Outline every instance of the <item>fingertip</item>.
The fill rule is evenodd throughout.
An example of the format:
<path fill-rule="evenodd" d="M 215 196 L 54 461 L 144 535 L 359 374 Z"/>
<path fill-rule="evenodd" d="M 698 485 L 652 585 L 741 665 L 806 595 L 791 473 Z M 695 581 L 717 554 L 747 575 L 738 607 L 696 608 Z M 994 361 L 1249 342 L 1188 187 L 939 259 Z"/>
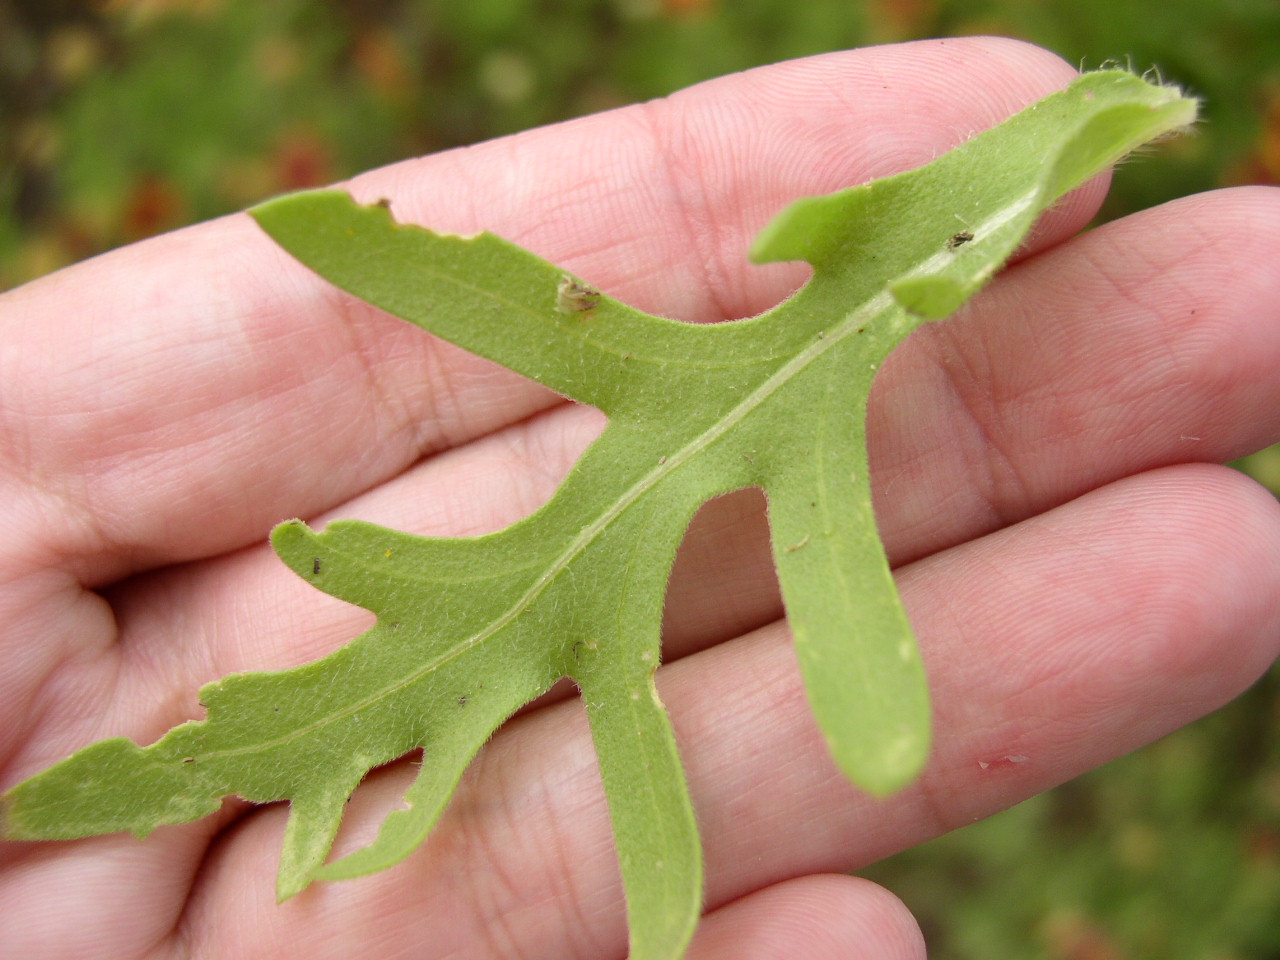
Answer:
<path fill-rule="evenodd" d="M 1116 564 L 1109 581 L 1130 597 L 1130 608 L 1145 611 L 1132 625 L 1127 645 L 1133 650 L 1131 683 L 1143 685 L 1144 643 L 1160 637 L 1158 667 L 1181 691 L 1185 702 L 1197 697 L 1211 709 L 1226 703 L 1252 684 L 1280 653 L 1280 504 L 1270 492 L 1239 471 L 1214 463 L 1190 462 L 1157 469 L 1113 483 L 1080 501 L 1097 502 L 1107 519 L 1097 525 L 1098 541 L 1109 540 Z M 1225 643 L 1230 643 L 1231 656 L 1222 656 Z"/>
<path fill-rule="evenodd" d="M 687 953 L 687 960 L 788 960 L 799 957 L 811 960 L 925 960 L 925 945 L 919 926 L 902 901 L 882 887 L 861 878 L 837 874 L 820 874 L 784 881 L 738 899 L 706 915 Z"/>
<path fill-rule="evenodd" d="M 1200 463 L 1171 468 L 1166 472 L 1188 484 L 1200 513 L 1198 532 L 1201 552 L 1208 560 L 1188 574 L 1188 592 L 1197 588 L 1226 600 L 1214 613 L 1226 635 L 1236 638 L 1230 661 L 1234 669 L 1225 669 L 1220 650 L 1205 650 L 1197 660 L 1208 675 L 1222 677 L 1224 701 L 1244 691 L 1280 656 L 1280 502 L 1273 493 L 1241 471 L 1214 464 Z"/>

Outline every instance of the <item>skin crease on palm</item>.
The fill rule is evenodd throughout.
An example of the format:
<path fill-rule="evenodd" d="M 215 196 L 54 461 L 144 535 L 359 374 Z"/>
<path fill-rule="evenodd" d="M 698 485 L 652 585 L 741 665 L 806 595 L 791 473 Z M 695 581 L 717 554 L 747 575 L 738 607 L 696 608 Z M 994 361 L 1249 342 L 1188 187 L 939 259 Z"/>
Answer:
<path fill-rule="evenodd" d="M 1249 480 L 1217 464 L 1280 439 L 1280 191 L 1247 187 L 1187 198 L 1078 236 L 1106 191 L 1099 180 L 1053 209 L 1015 263 L 954 319 L 924 328 L 890 358 L 872 394 L 869 430 L 878 519 L 926 659 L 936 705 L 936 749 L 922 780 L 886 801 L 873 801 L 844 781 L 827 757 L 804 700 L 767 554 L 761 496 L 740 492 L 703 508 L 678 559 L 669 595 L 660 690 L 673 716 L 707 852 L 707 913 L 688 958 L 920 958 L 925 950 L 912 920 L 892 894 L 843 873 L 1004 808 L 1169 732 L 1232 699 L 1270 665 L 1280 646 L 1280 506 Z M 276 561 L 264 539 L 280 519 L 354 517 L 439 536 L 499 529 L 545 501 L 603 418 L 336 292 L 292 261 L 240 214 L 126 248 L 0 295 L 0 659 L 0 787 L 7 787 L 94 740 L 117 734 L 148 742 L 198 712 L 196 688 L 230 671 L 291 667 L 329 652 L 367 626 L 368 614 L 318 594 Z M 723 78 L 660 101 L 374 171 L 349 184 L 362 201 L 390 197 L 398 219 L 463 233 L 489 228 L 637 307 L 694 322 L 750 316 L 785 297 L 805 276 L 799 265 L 749 266 L 744 253 L 755 232 L 786 202 L 916 166 L 1068 82 L 1074 71 L 1050 53 L 1014 41 L 963 38 L 835 54 Z M 605 806 L 583 712 L 573 697 L 550 696 L 508 724 L 480 755 L 431 839 L 403 865 L 360 880 L 318 885 L 278 907 L 272 891 L 286 809 L 228 802 L 219 816 L 134 837 L 0 846 L 0 956 L 55 958 L 619 958 L 626 954 L 625 914 Z M 367 842 L 412 776 L 408 761 L 377 771 L 352 799 L 337 853 Z"/>

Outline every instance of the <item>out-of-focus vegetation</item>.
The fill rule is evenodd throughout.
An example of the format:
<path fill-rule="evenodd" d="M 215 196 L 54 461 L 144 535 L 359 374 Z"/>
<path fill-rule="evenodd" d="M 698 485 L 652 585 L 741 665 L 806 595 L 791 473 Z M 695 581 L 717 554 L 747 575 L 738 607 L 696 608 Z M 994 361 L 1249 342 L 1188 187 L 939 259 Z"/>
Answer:
<path fill-rule="evenodd" d="M 754 65 L 838 48 L 919 36 L 988 32 L 1027 37 L 1086 67 L 1117 60 L 1142 70 L 1155 66 L 1206 100 L 1204 136 L 1179 139 L 1136 167 L 1122 170 L 1107 214 L 1112 216 L 1222 184 L 1280 181 L 1280 4 L 1273 0 L 1040 0 L 277 0 L 0 0 L 0 288 L 123 242 L 239 208 L 280 190 L 319 184 L 378 164 L 666 93 L 697 81 Z"/>
<path fill-rule="evenodd" d="M 1202 130 L 1120 170 L 1104 216 L 1113 217 L 1199 190 L 1240 183 L 1280 183 L 1280 2 L 1269 0 L 487 0 L 0 0 L 0 289 L 114 246 L 245 206 L 276 192 L 324 183 L 379 164 L 665 93 L 709 77 L 782 59 L 851 46 L 926 36 L 997 33 L 1030 39 L 1087 68 L 1117 60 L 1141 71 L 1152 67 L 1206 99 Z M 902 896 L 922 920 L 935 960 L 1146 960 L 1274 960 L 1280 952 L 1280 673 L 1276 672 L 1226 710 L 1148 749 L 992 819 L 883 863 L 872 874 Z M 1280 452 L 1270 449 L 1243 466 L 1280 492 Z"/>

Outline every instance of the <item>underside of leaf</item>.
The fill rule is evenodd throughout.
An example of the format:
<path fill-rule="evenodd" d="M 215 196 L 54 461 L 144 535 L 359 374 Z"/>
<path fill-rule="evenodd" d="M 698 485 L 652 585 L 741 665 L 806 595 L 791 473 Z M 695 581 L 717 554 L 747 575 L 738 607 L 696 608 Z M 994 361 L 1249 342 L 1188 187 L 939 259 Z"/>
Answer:
<path fill-rule="evenodd" d="M 605 412 L 611 423 L 544 508 L 501 532 L 478 538 L 422 538 L 356 521 L 333 522 L 321 532 L 291 520 L 272 534 L 279 557 L 316 588 L 376 613 L 374 628 L 321 661 L 286 672 L 232 675 L 201 690 L 207 718 L 180 725 L 146 749 L 124 739 L 105 740 L 9 790 L 0 803 L 0 830 L 13 839 L 70 838 L 124 830 L 143 836 L 158 826 L 206 816 L 227 796 L 291 803 L 277 890 L 283 899 L 317 878 L 338 880 L 392 865 L 413 851 L 434 825 L 470 760 L 507 717 L 566 675 L 578 684 L 586 702 L 618 845 L 632 932 L 632 960 L 680 957 L 701 911 L 701 852 L 670 722 L 654 686 L 664 592 L 675 551 L 695 510 L 711 497 L 753 485 L 765 491 L 775 562 L 806 688 L 833 759 L 851 780 L 877 795 L 897 790 L 917 776 L 929 754 L 929 706 L 921 660 L 876 531 L 865 451 L 865 407 L 872 380 L 888 353 L 921 323 L 949 315 L 996 273 L 1046 207 L 1134 147 L 1193 120 L 1194 102 L 1124 72 L 1093 73 L 921 169 L 790 206 L 760 235 L 752 254 L 758 260 L 807 260 L 814 278 L 787 302 L 757 318 L 702 327 L 647 315 L 599 294 L 562 270 L 490 234 L 461 239 L 395 223 L 385 206 L 359 207 L 344 192 L 322 191 L 284 197 L 253 211 L 261 226 L 293 255 L 334 284 L 412 323 Z M 348 797 L 369 770 L 421 748 L 418 778 L 370 846 L 325 866 Z"/>

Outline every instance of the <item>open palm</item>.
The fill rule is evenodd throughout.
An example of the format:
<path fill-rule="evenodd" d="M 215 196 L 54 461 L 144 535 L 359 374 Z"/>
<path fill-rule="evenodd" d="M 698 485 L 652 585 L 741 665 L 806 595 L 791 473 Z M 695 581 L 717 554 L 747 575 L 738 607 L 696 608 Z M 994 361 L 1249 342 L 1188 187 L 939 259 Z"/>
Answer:
<path fill-rule="evenodd" d="M 922 781 L 885 803 L 862 796 L 833 768 L 808 711 L 773 579 L 759 494 L 737 493 L 704 507 L 682 549 L 669 591 L 660 686 L 678 734 L 708 856 L 707 915 L 689 957 L 918 957 L 924 949 L 908 915 L 888 893 L 842 873 L 1012 804 L 1176 728 L 1232 698 L 1270 664 L 1280 641 L 1280 509 L 1267 493 L 1220 464 L 1280 438 L 1280 193 L 1258 187 L 1192 197 L 1070 239 L 1093 214 L 1104 188 L 1095 182 L 1051 212 L 1017 262 L 955 319 L 924 328 L 890 358 L 873 391 L 869 427 L 877 516 L 930 671 L 938 746 Z M 330 652 L 366 626 L 369 614 L 319 595 L 279 564 L 264 536 L 282 518 L 356 517 L 427 535 L 477 534 L 505 526 L 542 504 L 602 425 L 602 416 L 337 293 L 285 256 L 243 215 L 168 235 L 91 261 L 0 296 L 0 787 L 7 787 L 94 740 L 122 734 L 144 743 L 199 712 L 195 690 L 227 672 L 287 668 Z M 744 253 L 753 235 L 784 203 L 918 165 L 1069 81 L 1073 71 L 1048 53 L 1009 40 L 949 40 L 861 51 L 780 65 L 702 85 L 670 99 L 371 172 L 348 185 L 363 201 L 394 195 L 397 218 L 463 234 L 488 228 L 642 309 L 695 322 L 744 317 L 774 305 L 804 278 L 797 265 L 748 266 Z M 621 885 L 586 720 L 574 699 L 552 695 L 507 725 L 481 754 L 427 845 L 397 868 L 353 882 L 318 885 L 276 907 L 273 884 L 286 809 L 229 801 L 218 816 L 152 835 L 0 846 L 0 955 L 91 958 L 213 957 L 618 958 L 627 948 Z M 408 761 L 378 770 L 353 798 L 337 853 L 365 844 L 414 774 Z"/>

